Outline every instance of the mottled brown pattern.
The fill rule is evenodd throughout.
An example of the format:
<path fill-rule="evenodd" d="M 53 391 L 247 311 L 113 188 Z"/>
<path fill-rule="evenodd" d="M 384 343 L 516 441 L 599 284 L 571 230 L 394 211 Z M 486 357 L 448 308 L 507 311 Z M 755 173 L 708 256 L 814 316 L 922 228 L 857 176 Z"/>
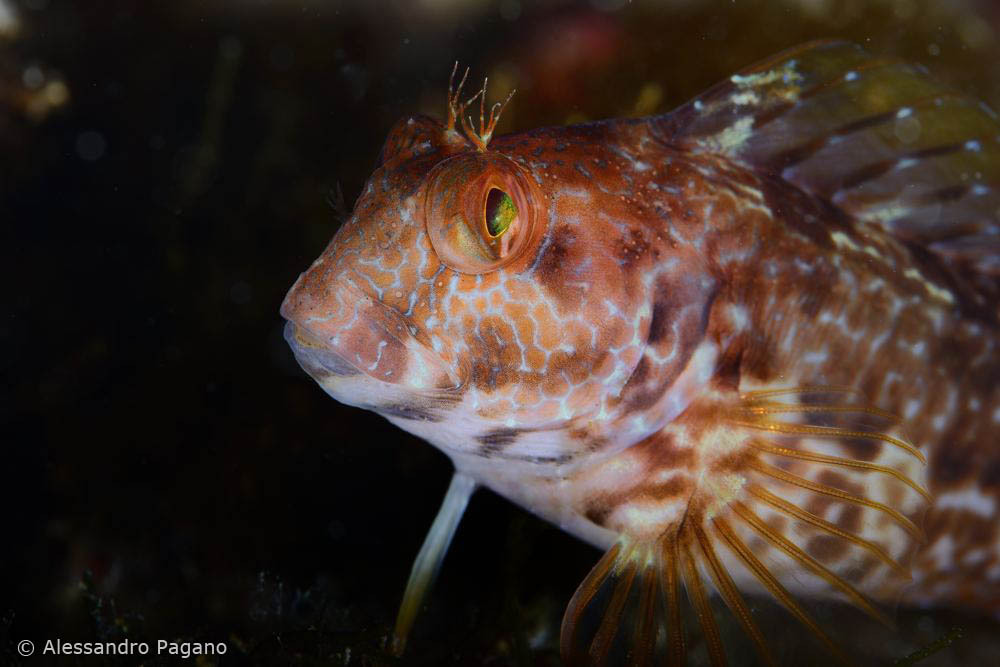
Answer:
<path fill-rule="evenodd" d="M 549 245 L 543 247 L 537 264 L 536 273 L 540 282 L 546 286 L 553 294 L 560 298 L 572 299 L 576 295 L 566 290 L 564 284 L 575 265 L 581 261 L 583 250 L 575 246 L 577 242 L 577 236 L 571 227 L 565 227 L 557 231 Z"/>
<path fill-rule="evenodd" d="M 866 462 L 871 462 L 877 459 L 880 453 L 880 448 L 877 443 L 867 439 L 855 438 L 844 438 L 841 442 L 844 449 L 849 455 L 853 459 Z"/>
<path fill-rule="evenodd" d="M 744 339 L 740 367 L 741 373 L 748 377 L 761 382 L 771 381 L 780 372 L 780 368 L 777 364 L 777 356 L 776 343 L 768 336 L 750 332 Z"/>
<path fill-rule="evenodd" d="M 944 436 L 950 445 L 936 449 L 931 459 L 932 477 L 934 483 L 942 487 L 957 486 L 971 478 L 980 468 L 979 442 L 963 440 L 966 429 L 958 425 L 948 430 Z"/>
<path fill-rule="evenodd" d="M 844 530 L 852 533 L 857 532 L 861 524 L 862 512 L 860 507 L 856 505 L 847 505 L 844 509 L 838 521 L 838 526 Z"/>
<path fill-rule="evenodd" d="M 843 540 L 833 536 L 823 535 L 812 537 L 806 544 L 805 548 L 808 554 L 817 559 L 822 560 L 839 559 L 844 557 L 849 552 L 849 544 Z"/>
<path fill-rule="evenodd" d="M 905 146 L 892 130 L 895 121 L 949 109 L 926 95 L 939 89 L 920 71 L 895 63 L 866 69 L 867 55 L 848 45 L 818 44 L 750 68 L 665 117 L 536 130 L 483 143 L 421 117 L 396 126 L 352 217 L 288 295 L 282 312 L 294 328 L 364 372 L 349 376 L 315 376 L 333 396 L 401 419 L 428 394 L 448 395 L 452 402 L 432 425 L 414 419 L 402 425 L 446 451 L 463 473 L 598 546 L 631 545 L 640 550 L 692 549 L 696 560 L 718 551 L 726 568 L 747 547 L 790 592 L 842 599 L 846 592 L 892 602 L 906 574 L 914 577 L 903 602 L 996 612 L 1000 592 L 1000 542 L 996 519 L 1000 498 L 1000 405 L 996 272 L 969 239 L 998 230 L 982 213 L 997 195 L 1000 161 L 977 142 L 954 142 L 953 126 L 927 115 L 922 143 Z M 482 184 L 508 187 L 518 208 L 509 254 L 483 260 L 482 212 Z M 994 118 L 974 110 L 962 120 L 1000 135 Z M 973 165 L 986 176 L 972 185 L 945 182 Z M 737 571 L 736 589 L 761 586 L 746 565 Z M 822 577 L 783 540 L 822 563 Z M 573 604 L 564 631 L 573 638 L 579 609 Z M 615 563 L 621 573 L 642 560 Z"/>

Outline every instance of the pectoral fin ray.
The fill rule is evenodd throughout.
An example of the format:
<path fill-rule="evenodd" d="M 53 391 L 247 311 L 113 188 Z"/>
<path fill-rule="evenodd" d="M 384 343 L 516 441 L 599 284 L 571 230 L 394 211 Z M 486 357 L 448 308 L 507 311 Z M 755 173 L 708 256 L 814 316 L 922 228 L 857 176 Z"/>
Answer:
<path fill-rule="evenodd" d="M 849 655 L 808 610 L 819 599 L 845 603 L 888 628 L 894 625 L 881 603 L 891 603 L 893 591 L 911 578 L 905 559 L 923 536 L 916 519 L 930 497 L 923 483 L 923 454 L 902 434 L 900 418 L 867 403 L 856 390 L 833 387 L 805 387 L 744 393 L 728 409 L 703 411 L 727 423 L 728 460 L 739 469 L 706 467 L 681 519 L 654 534 L 624 531 L 580 586 L 564 616 L 561 638 L 562 657 L 570 665 L 658 664 L 683 665 L 692 651 L 702 651 L 709 664 L 724 665 L 733 657 L 728 626 L 740 627 L 762 664 L 777 664 L 771 641 L 760 623 L 757 597 L 769 597 L 807 629 L 826 658 L 849 665 Z M 742 443 L 738 455 L 731 449 L 733 441 Z"/>

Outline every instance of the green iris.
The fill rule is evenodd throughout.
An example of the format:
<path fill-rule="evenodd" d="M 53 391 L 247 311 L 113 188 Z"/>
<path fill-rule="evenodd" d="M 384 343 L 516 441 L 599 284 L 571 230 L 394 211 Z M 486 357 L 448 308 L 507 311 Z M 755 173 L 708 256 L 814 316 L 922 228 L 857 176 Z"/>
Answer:
<path fill-rule="evenodd" d="M 488 231 L 491 237 L 496 238 L 504 234 L 518 215 L 517 209 L 511 197 L 500 189 L 492 188 L 488 193 L 485 206 L 485 218 Z"/>

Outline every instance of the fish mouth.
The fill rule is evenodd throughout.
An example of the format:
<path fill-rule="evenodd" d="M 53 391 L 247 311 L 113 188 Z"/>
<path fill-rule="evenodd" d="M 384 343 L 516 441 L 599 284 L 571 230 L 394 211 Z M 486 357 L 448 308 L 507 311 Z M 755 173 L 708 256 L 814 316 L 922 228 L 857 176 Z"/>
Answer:
<path fill-rule="evenodd" d="M 344 357 L 331 348 L 323 341 L 304 328 L 289 320 L 285 324 L 283 332 L 284 337 L 300 365 L 313 377 L 327 377 L 331 376 L 344 377 L 359 375 L 363 372 Z"/>
<path fill-rule="evenodd" d="M 372 373 L 372 367 L 350 360 L 329 341 L 299 322 L 290 319 L 284 324 L 283 334 L 297 361 L 304 371 L 313 378 L 326 393 L 341 403 L 375 411 L 390 419 L 397 419 L 411 424 L 418 423 L 433 424 L 442 420 L 461 397 L 451 387 L 433 386 L 415 387 L 406 382 L 401 383 L 389 382 Z M 446 376 L 437 379 L 445 380 Z"/>
<path fill-rule="evenodd" d="M 454 371 L 403 314 L 358 288 L 353 280 L 345 279 L 312 283 L 307 272 L 290 290 L 281 307 L 281 314 L 285 319 L 284 337 L 302 368 L 343 403 L 359 399 L 353 394 L 364 386 L 366 393 L 397 393 L 401 391 L 420 393 L 454 390 L 458 383 Z"/>

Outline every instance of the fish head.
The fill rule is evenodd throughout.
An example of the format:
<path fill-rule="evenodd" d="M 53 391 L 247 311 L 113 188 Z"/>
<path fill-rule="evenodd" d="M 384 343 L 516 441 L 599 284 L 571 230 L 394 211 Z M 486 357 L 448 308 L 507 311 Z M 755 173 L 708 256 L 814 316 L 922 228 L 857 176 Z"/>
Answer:
<path fill-rule="evenodd" d="M 630 192 L 636 184 L 623 175 L 620 156 L 602 151 L 601 128 L 555 128 L 499 138 L 486 150 L 431 118 L 416 117 L 400 121 L 389 135 L 379 163 L 350 215 L 323 253 L 292 287 L 282 306 L 287 339 L 301 365 L 334 399 L 373 410 L 448 451 L 487 447 L 496 450 L 525 435 L 519 456 L 565 462 L 568 450 L 608 439 L 608 418 L 628 412 L 628 385 L 646 348 L 653 318 L 654 267 L 666 245 L 642 221 L 647 212 Z"/>
<path fill-rule="evenodd" d="M 425 328 L 414 315 L 418 285 L 431 274 L 419 198 L 426 175 L 451 149 L 439 141 L 440 124 L 419 115 L 397 124 L 388 137 L 378 163 L 351 213 L 322 253 L 291 287 L 280 309 L 286 321 L 284 335 L 302 368 L 339 402 L 370 409 L 429 416 L 426 405 L 442 401 L 461 384 L 459 374 L 446 357 L 434 350 Z"/>

